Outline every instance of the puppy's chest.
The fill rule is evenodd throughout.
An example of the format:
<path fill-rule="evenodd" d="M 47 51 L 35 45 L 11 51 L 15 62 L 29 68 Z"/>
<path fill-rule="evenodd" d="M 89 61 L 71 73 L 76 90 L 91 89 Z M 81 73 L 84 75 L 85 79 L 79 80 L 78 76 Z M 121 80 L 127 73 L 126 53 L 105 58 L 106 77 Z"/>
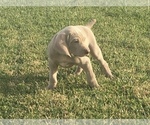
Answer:
<path fill-rule="evenodd" d="M 65 68 L 68 68 L 73 66 L 73 64 L 64 62 L 60 63 L 59 64 L 59 65 Z"/>

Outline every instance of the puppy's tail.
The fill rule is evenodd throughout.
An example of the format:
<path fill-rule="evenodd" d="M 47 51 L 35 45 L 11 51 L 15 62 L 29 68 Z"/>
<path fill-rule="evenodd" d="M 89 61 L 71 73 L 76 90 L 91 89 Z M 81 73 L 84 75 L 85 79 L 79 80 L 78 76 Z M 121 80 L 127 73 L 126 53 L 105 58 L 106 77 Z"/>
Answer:
<path fill-rule="evenodd" d="M 96 19 L 93 19 L 84 26 L 87 26 L 88 28 L 92 28 L 95 23 L 96 23 Z"/>

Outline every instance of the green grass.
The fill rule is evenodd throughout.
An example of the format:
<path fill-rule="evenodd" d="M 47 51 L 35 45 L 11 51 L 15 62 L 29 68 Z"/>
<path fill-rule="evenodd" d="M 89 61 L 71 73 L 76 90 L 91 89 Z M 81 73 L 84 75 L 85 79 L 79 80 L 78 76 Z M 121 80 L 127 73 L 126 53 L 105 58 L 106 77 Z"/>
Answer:
<path fill-rule="evenodd" d="M 0 118 L 5 118 L 9 119 L 14 118 L 42 118 L 74 118 L 78 119 L 91 118 L 101 119 L 110 118 L 120 118 L 133 119 L 150 118 L 150 22 L 150 12 L 147 7 L 0 7 L 0 78 Z M 92 89 L 87 85 L 85 75 L 83 72 L 81 76 L 68 75 L 74 72 L 75 67 L 68 69 L 59 68 L 58 79 L 58 85 L 55 91 L 49 91 L 45 89 L 48 84 L 48 66 L 46 52 L 48 43 L 55 33 L 64 27 L 69 25 L 84 24 L 93 18 L 97 19 L 97 23 L 93 26 L 93 31 L 96 37 L 97 41 L 101 48 L 105 59 L 107 60 L 116 79 L 111 80 L 104 77 L 96 60 L 92 59 L 92 63 L 98 82 L 102 86 L 98 89 Z"/>

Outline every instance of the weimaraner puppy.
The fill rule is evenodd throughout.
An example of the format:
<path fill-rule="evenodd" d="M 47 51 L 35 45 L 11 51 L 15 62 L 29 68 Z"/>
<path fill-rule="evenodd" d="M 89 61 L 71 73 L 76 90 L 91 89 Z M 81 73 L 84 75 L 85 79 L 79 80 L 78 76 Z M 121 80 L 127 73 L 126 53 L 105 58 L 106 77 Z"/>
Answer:
<path fill-rule="evenodd" d="M 87 56 L 89 53 L 98 60 L 101 64 L 104 70 L 106 75 L 111 78 L 113 77 L 113 76 L 109 67 L 106 61 L 104 59 L 101 50 L 97 44 L 96 39 L 92 31 L 91 30 L 92 26 L 95 24 L 96 20 L 94 19 L 88 23 L 84 26 L 80 25 L 74 26 L 68 26 L 63 29 L 54 35 L 54 36 L 48 46 L 48 57 L 50 73 L 49 74 L 49 82 L 48 89 L 53 89 L 56 87 L 57 83 L 57 77 L 58 67 L 59 65 L 63 67 L 70 67 L 74 65 L 77 65 L 78 67 L 75 73 L 79 75 L 82 71 L 83 69 L 86 73 L 87 81 L 90 86 L 93 87 L 98 87 L 99 85 L 97 82 L 89 57 Z"/>

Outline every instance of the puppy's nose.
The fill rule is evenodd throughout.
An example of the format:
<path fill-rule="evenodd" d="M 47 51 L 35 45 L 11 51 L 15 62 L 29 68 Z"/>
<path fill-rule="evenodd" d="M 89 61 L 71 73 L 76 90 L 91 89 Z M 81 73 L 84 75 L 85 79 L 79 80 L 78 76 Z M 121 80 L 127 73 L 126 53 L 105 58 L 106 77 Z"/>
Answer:
<path fill-rule="evenodd" d="M 87 54 L 90 52 L 88 50 L 84 50 L 84 53 Z"/>

